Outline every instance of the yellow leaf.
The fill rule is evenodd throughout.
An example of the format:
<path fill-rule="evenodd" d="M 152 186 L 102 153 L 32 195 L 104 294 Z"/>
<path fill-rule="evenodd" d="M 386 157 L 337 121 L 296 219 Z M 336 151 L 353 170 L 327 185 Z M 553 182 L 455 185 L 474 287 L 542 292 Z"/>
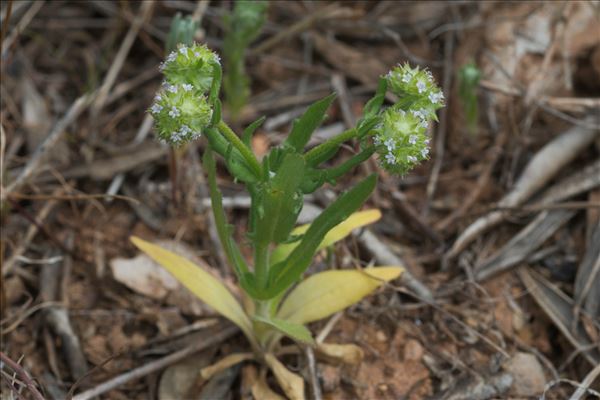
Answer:
<path fill-rule="evenodd" d="M 343 239 L 351 233 L 355 229 L 375 222 L 381 218 L 381 212 L 377 209 L 372 209 L 354 213 L 344 221 L 336 226 L 327 233 L 319 246 L 318 251 Z M 271 263 L 274 264 L 284 260 L 298 245 L 301 241 L 297 241 L 292 243 L 284 244 L 279 245 L 273 252 L 271 256 Z M 300 235 L 305 233 L 311 224 L 307 224 L 297 227 L 292 231 L 292 235 Z"/>
<path fill-rule="evenodd" d="M 136 247 L 145 253 L 162 266 L 195 295 L 238 326 L 246 335 L 253 342 L 253 335 L 250 321 L 237 300 L 223 285 L 220 281 L 198 266 L 183 257 L 154 244 L 145 241 L 133 235 L 130 239 Z"/>
<path fill-rule="evenodd" d="M 304 381 L 300 376 L 290 371 L 274 356 L 270 353 L 265 354 L 265 360 L 267 364 L 272 371 L 281 388 L 290 400 L 305 400 L 304 391 Z"/>
<path fill-rule="evenodd" d="M 335 270 L 322 272 L 309 277 L 298 285 L 283 302 L 277 314 L 277 318 L 300 324 L 304 324 L 324 318 L 344 309 L 365 297 L 385 282 L 395 279 L 403 272 L 404 268 L 400 267 L 387 266 L 383 267 L 368 268 L 361 270 Z"/>

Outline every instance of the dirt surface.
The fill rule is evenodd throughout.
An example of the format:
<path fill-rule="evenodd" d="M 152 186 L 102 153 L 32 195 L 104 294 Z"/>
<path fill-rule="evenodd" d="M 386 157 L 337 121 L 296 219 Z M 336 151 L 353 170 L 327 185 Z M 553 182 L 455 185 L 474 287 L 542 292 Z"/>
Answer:
<path fill-rule="evenodd" d="M 431 158 L 404 177 L 389 176 L 372 160 L 335 186 L 325 185 L 306 204 L 323 208 L 352 183 L 374 170 L 380 174 L 378 187 L 366 206 L 383 210 L 383 219 L 319 257 L 310 271 L 364 265 L 390 254 L 435 296 L 432 303 L 401 281 L 393 282 L 343 314 L 309 327 L 327 343 L 353 343 L 363 348 L 364 358 L 358 365 L 337 365 L 317 358 L 315 384 L 303 351 L 281 356 L 287 368 L 305 377 L 307 398 L 340 399 L 590 399 L 600 397 L 600 79 L 600 11 L 598 2 L 350 2 L 272 1 L 262 33 L 247 52 L 247 69 L 253 92 L 237 126 L 238 130 L 263 115 L 268 118 L 251 143 L 259 155 L 284 139 L 294 119 L 312 102 L 334 91 L 339 95 L 312 145 L 354 123 L 376 88 L 378 76 L 404 61 L 430 69 L 448 100 L 431 132 Z M 159 70 L 171 19 L 177 12 L 192 16 L 201 24 L 194 38 L 219 52 L 223 39 L 222 17 L 231 9 L 231 1 L 162 1 L 148 2 L 2 0 L 1 67 L 1 218 L 2 302 L 1 307 L 2 399 L 35 398 L 61 399 L 90 390 L 183 350 L 180 358 L 108 388 L 98 399 L 252 399 L 250 388 L 262 373 L 258 364 L 246 363 L 230 368 L 207 382 L 200 382 L 197 371 L 231 353 L 250 349 L 243 336 L 196 299 L 169 275 L 136 251 L 127 238 L 132 234 L 170 246 L 225 280 L 235 293 L 235 280 L 216 243 L 201 163 L 204 139 L 177 153 L 156 143 L 146 111 L 162 81 Z M 247 194 L 222 171 L 221 184 L 229 217 L 242 243 L 247 219 Z M 463 67 L 473 61 L 482 78 L 469 90 L 478 111 L 471 122 L 460 90 Z M 332 163 L 348 159 L 356 149 L 349 146 Z M 268 386 L 281 395 L 272 375 Z"/>

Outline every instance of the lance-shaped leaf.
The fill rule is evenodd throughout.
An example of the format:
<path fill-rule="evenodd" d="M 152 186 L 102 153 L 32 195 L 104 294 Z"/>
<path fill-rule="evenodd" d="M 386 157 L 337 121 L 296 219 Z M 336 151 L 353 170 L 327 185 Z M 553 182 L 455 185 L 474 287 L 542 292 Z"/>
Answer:
<path fill-rule="evenodd" d="M 378 86 L 377 90 L 373 98 L 368 101 L 363 110 L 364 119 L 370 118 L 376 115 L 379 111 L 383 103 L 387 89 L 387 80 L 383 77 L 379 79 Z"/>
<path fill-rule="evenodd" d="M 304 160 L 301 155 L 294 153 L 288 153 L 285 157 L 280 168 L 275 174 L 270 183 L 263 191 L 263 203 L 264 212 L 255 222 L 256 231 L 255 232 L 257 242 L 268 244 L 272 242 L 276 243 L 280 243 L 286 240 L 296 221 L 299 213 L 302 207 L 302 196 L 298 188 L 302 180 L 304 167 Z"/>
<path fill-rule="evenodd" d="M 253 318 L 254 320 L 267 325 L 272 328 L 277 330 L 289 337 L 303 343 L 310 344 L 314 344 L 314 340 L 310 332 L 304 325 L 295 323 L 288 321 L 275 318 L 267 318 L 256 315 Z"/>
<path fill-rule="evenodd" d="M 222 315 L 234 323 L 245 333 L 249 340 L 254 341 L 251 322 L 236 299 L 225 287 L 221 282 L 209 273 L 185 258 L 163 248 L 133 236 L 130 239 L 136 247 L 145 253 L 171 273 L 174 277 L 195 295 Z"/>
<path fill-rule="evenodd" d="M 348 236 L 353 230 L 370 224 L 375 222 L 381 218 L 381 212 L 377 209 L 372 209 L 354 213 L 348 218 L 336 226 L 327 233 L 319 246 L 318 245 L 317 251 L 332 245 Z M 292 243 L 279 245 L 271 255 L 271 260 L 272 264 L 276 264 L 286 258 L 298 245 L 300 241 Z M 311 224 L 308 224 L 297 227 L 292 231 L 292 235 L 303 235 L 309 228 Z"/>
<path fill-rule="evenodd" d="M 361 270 L 335 270 L 322 272 L 311 276 L 295 287 L 283 302 L 276 316 L 277 318 L 300 324 L 304 324 L 325 318 L 356 303 L 379 287 L 379 286 L 400 276 L 404 269 L 400 267 L 389 266 L 368 268 Z"/>
<path fill-rule="evenodd" d="M 302 116 L 293 122 L 292 130 L 285 142 L 285 145 L 292 147 L 298 152 L 302 152 L 316 128 L 322 123 L 326 112 L 336 95 L 332 94 L 312 104 Z"/>
<path fill-rule="evenodd" d="M 315 253 L 327 233 L 333 228 L 345 220 L 365 202 L 373 190 L 376 184 L 376 175 L 371 175 L 350 190 L 343 194 L 324 211 L 320 214 L 310 226 L 298 245 L 285 260 L 273 266 L 269 275 L 270 282 L 268 290 L 264 294 L 264 298 L 272 298 L 297 281 L 310 264 Z"/>
<path fill-rule="evenodd" d="M 262 124 L 266 119 L 266 118 L 267 117 L 263 116 L 262 117 L 253 122 L 248 126 L 245 128 L 242 134 L 242 140 L 246 145 L 247 147 L 251 148 L 251 142 L 252 136 L 254 133 Z"/>

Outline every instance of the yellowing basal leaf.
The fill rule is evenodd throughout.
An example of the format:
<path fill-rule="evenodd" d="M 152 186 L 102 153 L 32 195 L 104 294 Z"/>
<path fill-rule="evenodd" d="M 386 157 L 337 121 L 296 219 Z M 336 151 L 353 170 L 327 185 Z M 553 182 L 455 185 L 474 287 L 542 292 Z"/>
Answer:
<path fill-rule="evenodd" d="M 382 267 L 368 268 L 361 270 L 335 270 L 322 272 L 309 277 L 298 285 L 283 302 L 281 307 L 277 314 L 277 318 L 300 324 L 304 324 L 324 318 L 344 309 L 359 301 L 385 282 L 390 281 L 400 276 L 404 269 L 400 267 Z"/>
<path fill-rule="evenodd" d="M 381 218 L 381 212 L 377 209 L 372 209 L 354 213 L 347 219 L 333 228 L 328 232 L 319 246 L 319 250 L 329 246 L 343 239 L 351 233 L 355 229 L 375 222 Z M 299 241 L 292 243 L 279 245 L 273 252 L 271 256 L 271 263 L 275 264 L 285 259 L 299 243 Z M 297 227 L 292 231 L 292 235 L 300 235 L 305 233 L 311 224 L 307 224 Z"/>
<path fill-rule="evenodd" d="M 288 370 L 275 356 L 268 352 L 265 356 L 265 361 L 273 373 L 277 381 L 286 395 L 291 400 L 305 400 L 304 389 L 304 381 L 300 376 Z"/>
<path fill-rule="evenodd" d="M 197 265 L 182 257 L 161 247 L 145 241 L 136 237 L 130 237 L 133 244 L 170 272 L 173 276 L 200 299 L 237 325 L 251 340 L 252 336 L 251 322 L 234 296 L 217 279 Z"/>

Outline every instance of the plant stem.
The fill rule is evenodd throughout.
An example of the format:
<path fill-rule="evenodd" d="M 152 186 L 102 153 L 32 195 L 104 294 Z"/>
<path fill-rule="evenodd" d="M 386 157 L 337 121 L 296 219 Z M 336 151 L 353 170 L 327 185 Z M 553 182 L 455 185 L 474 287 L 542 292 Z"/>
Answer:
<path fill-rule="evenodd" d="M 259 179 L 262 175 L 262 170 L 261 166 L 255 156 L 250 149 L 246 146 L 232 129 L 222 120 L 216 125 L 218 129 L 223 135 L 241 154 L 247 162 L 252 169 Z"/>
<path fill-rule="evenodd" d="M 265 289 L 268 280 L 268 276 L 269 254 L 268 243 L 263 243 L 259 242 L 256 246 L 255 251 L 255 267 L 256 281 L 258 290 Z"/>
<path fill-rule="evenodd" d="M 314 165 L 315 162 L 319 162 L 321 157 L 326 154 L 333 149 L 340 146 L 343 143 L 353 138 L 357 135 L 357 130 L 353 128 L 343 132 L 336 136 L 317 146 L 306 153 L 305 156 L 306 164 L 315 166 Z"/>

